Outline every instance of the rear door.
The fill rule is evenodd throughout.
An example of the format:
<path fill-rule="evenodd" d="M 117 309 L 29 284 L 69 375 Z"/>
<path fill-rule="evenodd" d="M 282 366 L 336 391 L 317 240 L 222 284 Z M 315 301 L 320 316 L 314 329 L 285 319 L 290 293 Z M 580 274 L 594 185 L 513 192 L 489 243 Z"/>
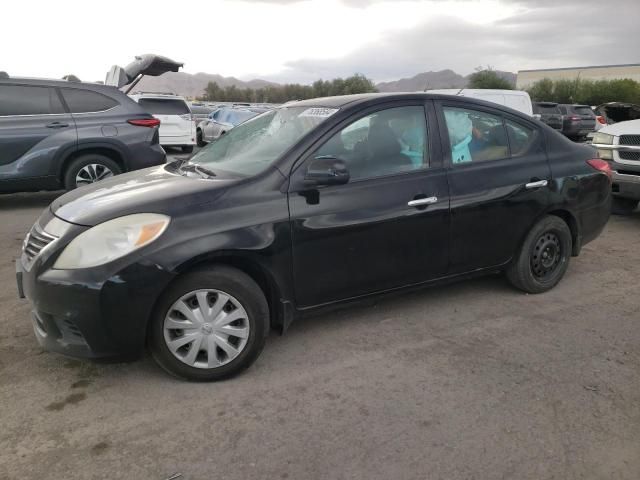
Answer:
<path fill-rule="evenodd" d="M 526 121 L 498 110 L 452 101 L 437 101 L 437 105 L 446 159 L 451 200 L 451 273 L 460 273 L 503 264 L 511 258 L 523 238 L 538 217 L 546 210 L 549 199 L 548 185 L 551 177 L 540 129 L 533 121 Z"/>
<path fill-rule="evenodd" d="M 57 90 L 53 87 L 15 84 L 8 84 L 3 82 L 0 86 L 0 181 L 20 177 L 43 177 L 55 174 L 53 160 L 61 148 L 74 148 L 77 138 L 73 119 L 65 110 Z"/>
<path fill-rule="evenodd" d="M 184 100 L 172 98 L 139 98 L 138 103 L 149 113 L 161 121 L 160 128 L 160 133 L 161 141 L 179 137 L 185 137 L 191 135 L 193 122 L 191 118 L 191 113 L 188 106 Z"/>

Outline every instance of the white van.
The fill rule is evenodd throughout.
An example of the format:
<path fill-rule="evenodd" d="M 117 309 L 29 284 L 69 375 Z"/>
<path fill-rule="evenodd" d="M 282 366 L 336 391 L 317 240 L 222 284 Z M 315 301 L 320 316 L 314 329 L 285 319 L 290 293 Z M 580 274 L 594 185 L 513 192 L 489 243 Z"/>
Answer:
<path fill-rule="evenodd" d="M 499 104 L 513 109 L 533 117 L 533 107 L 529 95 L 526 91 L 512 90 L 488 89 L 438 89 L 436 90 L 428 90 L 426 93 L 454 95 L 475 98 Z"/>
<path fill-rule="evenodd" d="M 196 134 L 195 121 L 190 108 L 188 104 L 183 97 L 170 94 L 146 93 L 134 93 L 129 96 L 137 102 L 149 113 L 161 121 L 159 130 L 160 142 L 161 146 L 181 147 L 183 152 L 188 153 L 192 152 L 196 141 Z"/>

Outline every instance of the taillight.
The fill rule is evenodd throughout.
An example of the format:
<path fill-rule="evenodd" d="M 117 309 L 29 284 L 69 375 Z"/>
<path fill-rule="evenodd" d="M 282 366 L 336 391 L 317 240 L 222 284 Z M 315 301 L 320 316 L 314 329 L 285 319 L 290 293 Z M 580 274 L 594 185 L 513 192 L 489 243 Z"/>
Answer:
<path fill-rule="evenodd" d="M 588 164 L 595 169 L 604 173 L 611 179 L 612 177 L 612 172 L 610 164 L 606 161 L 599 158 L 587 160 Z"/>
<path fill-rule="evenodd" d="M 127 120 L 128 123 L 136 126 L 149 127 L 149 128 L 158 127 L 161 123 L 159 119 L 153 118 L 151 119 L 133 119 Z"/>
<path fill-rule="evenodd" d="M 580 121 L 581 119 L 581 117 L 573 115 L 569 117 L 569 120 L 574 121 Z"/>
<path fill-rule="evenodd" d="M 604 116 L 597 116 L 596 118 L 599 123 L 603 125 L 605 125 L 607 124 L 605 119 Z"/>

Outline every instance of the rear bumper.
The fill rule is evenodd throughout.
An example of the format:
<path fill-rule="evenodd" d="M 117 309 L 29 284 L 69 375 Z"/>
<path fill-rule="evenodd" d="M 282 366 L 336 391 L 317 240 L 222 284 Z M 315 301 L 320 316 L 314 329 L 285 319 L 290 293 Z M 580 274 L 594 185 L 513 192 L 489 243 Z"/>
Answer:
<path fill-rule="evenodd" d="M 167 146 L 190 146 L 196 144 L 195 132 L 193 135 L 169 136 L 160 136 L 160 144 Z"/>

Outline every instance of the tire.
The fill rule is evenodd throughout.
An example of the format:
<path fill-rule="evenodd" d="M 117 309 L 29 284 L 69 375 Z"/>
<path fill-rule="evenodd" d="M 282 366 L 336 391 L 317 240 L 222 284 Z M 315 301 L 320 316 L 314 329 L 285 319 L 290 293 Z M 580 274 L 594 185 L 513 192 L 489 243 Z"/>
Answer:
<path fill-rule="evenodd" d="M 197 145 L 198 147 L 202 147 L 206 146 L 207 143 L 203 140 L 203 134 L 201 130 L 198 130 L 197 133 L 196 137 L 197 141 Z"/>
<path fill-rule="evenodd" d="M 180 378 L 193 381 L 216 381 L 232 377 L 250 366 L 258 357 L 264 346 L 270 325 L 268 304 L 262 291 L 253 279 L 237 269 L 224 266 L 215 266 L 187 273 L 177 279 L 162 295 L 154 311 L 149 330 L 149 347 L 156 362 L 168 372 Z M 245 333 L 245 339 L 226 334 L 221 330 L 229 327 Z M 239 318 L 227 326 L 215 325 L 228 314 Z M 208 308 L 212 316 L 203 316 L 199 302 L 204 299 Z M 181 330 L 176 321 L 186 323 L 187 328 Z M 229 346 L 240 353 L 228 354 Z M 190 309 L 189 317 L 179 312 L 185 312 L 185 307 Z M 226 302 L 218 312 L 218 302 Z M 220 294 L 226 294 L 229 300 L 221 299 Z M 169 342 L 174 342 L 173 351 L 169 346 Z M 195 322 L 188 321 L 191 316 Z M 184 344 L 176 349 L 180 342 Z M 193 337 L 192 342 L 186 337 Z M 197 320 L 204 318 L 205 322 Z"/>
<path fill-rule="evenodd" d="M 116 162 L 108 157 L 98 154 L 87 154 L 79 157 L 72 161 L 66 169 L 64 175 L 64 186 L 66 190 L 72 190 L 83 185 L 92 183 L 122 173 L 122 170 Z M 86 183 L 79 183 L 78 178 L 86 179 Z M 107 170 L 111 174 L 106 174 Z"/>
<path fill-rule="evenodd" d="M 638 206 L 639 201 L 635 199 L 626 198 L 622 197 L 613 197 L 612 208 L 612 213 L 619 215 L 631 215 Z"/>
<path fill-rule="evenodd" d="M 513 286 L 528 293 L 536 294 L 545 292 L 553 288 L 563 277 L 568 267 L 572 249 L 572 239 L 569 227 L 561 218 L 554 216 L 546 216 L 534 225 L 527 236 L 517 255 L 509 266 L 506 271 L 507 278 Z"/>
<path fill-rule="evenodd" d="M 188 145 L 190 146 L 182 146 L 181 149 L 183 153 L 192 153 L 194 149 L 193 145 Z"/>

